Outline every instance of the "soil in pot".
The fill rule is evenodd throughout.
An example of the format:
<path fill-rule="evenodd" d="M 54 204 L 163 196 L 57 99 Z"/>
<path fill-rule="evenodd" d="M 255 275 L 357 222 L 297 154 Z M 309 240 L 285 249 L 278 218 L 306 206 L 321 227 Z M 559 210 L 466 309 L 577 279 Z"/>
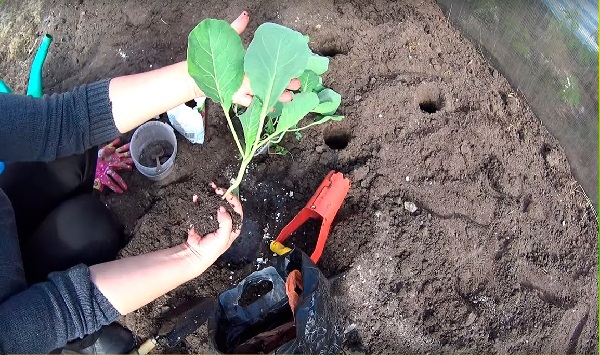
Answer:
<path fill-rule="evenodd" d="M 157 167 L 158 163 L 163 164 L 173 155 L 174 151 L 174 147 L 169 141 L 165 140 L 157 140 L 159 141 L 150 142 L 147 146 L 143 148 L 140 154 L 138 161 L 144 166 L 152 168 Z"/>

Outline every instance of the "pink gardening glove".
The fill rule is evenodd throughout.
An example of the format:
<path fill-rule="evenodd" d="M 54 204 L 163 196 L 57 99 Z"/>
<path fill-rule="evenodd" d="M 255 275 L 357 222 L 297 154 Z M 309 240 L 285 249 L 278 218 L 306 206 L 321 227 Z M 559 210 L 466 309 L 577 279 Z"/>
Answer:
<path fill-rule="evenodd" d="M 116 146 L 120 143 L 119 137 L 109 144 L 98 150 L 98 157 L 95 174 L 94 184 L 94 188 L 102 192 L 104 186 L 107 186 L 116 193 L 123 193 L 127 188 L 126 184 L 116 171 L 123 170 L 131 171 L 133 163 L 129 150 L 129 143 L 128 143 L 117 148 Z"/>

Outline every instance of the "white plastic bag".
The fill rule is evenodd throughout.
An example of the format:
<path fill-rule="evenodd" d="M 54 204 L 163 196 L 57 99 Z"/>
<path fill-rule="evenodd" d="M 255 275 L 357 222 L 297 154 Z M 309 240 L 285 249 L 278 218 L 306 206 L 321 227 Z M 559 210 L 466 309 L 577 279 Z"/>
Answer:
<path fill-rule="evenodd" d="M 205 125 L 204 118 L 200 112 L 204 112 L 205 98 L 194 99 L 197 107 L 191 108 L 185 104 L 180 105 L 166 112 L 172 126 L 187 139 L 192 143 L 204 143 L 205 133 Z"/>

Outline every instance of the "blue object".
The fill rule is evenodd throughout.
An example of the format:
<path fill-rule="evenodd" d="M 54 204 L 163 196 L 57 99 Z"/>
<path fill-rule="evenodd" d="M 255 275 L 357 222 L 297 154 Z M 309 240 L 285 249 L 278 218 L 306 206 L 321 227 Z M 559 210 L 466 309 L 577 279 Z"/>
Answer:
<path fill-rule="evenodd" d="M 34 58 L 30 72 L 29 80 L 28 84 L 27 95 L 38 98 L 43 97 L 42 86 L 42 68 L 48 52 L 48 49 L 53 38 L 50 34 L 46 34 L 43 39 Z M 0 80 L 0 93 L 12 93 L 12 91 L 8 85 L 4 81 Z M 5 168 L 5 163 L 0 161 L 0 175 Z"/>
<path fill-rule="evenodd" d="M 5 81 L 0 80 L 0 93 L 10 93 L 13 91 L 3 82 Z M 5 168 L 5 164 L 4 162 L 0 162 L 0 173 L 1 175 Z"/>
<path fill-rule="evenodd" d="M 0 80 L 0 93 L 12 93 L 12 90 L 7 85 L 4 81 Z"/>
<path fill-rule="evenodd" d="M 43 97 L 42 70 L 44 62 L 47 56 L 49 46 L 52 41 L 53 37 L 47 33 L 43 39 L 38 49 L 34 58 L 31 66 L 29 80 L 28 82 L 27 95 L 37 98 Z"/>

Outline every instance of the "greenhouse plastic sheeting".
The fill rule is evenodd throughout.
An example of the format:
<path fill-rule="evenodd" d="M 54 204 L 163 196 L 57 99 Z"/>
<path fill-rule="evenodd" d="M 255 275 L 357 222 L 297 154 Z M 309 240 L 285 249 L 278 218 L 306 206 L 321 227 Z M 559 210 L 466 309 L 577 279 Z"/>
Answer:
<path fill-rule="evenodd" d="M 512 86 L 522 93 L 532 109 L 552 135 L 558 139 L 565 151 L 573 174 L 597 210 L 598 192 L 598 2 L 587 0 L 576 1 L 562 0 L 517 0 L 513 1 L 493 0 L 437 0 L 450 21 L 475 43 L 492 65 L 508 79 Z"/>

